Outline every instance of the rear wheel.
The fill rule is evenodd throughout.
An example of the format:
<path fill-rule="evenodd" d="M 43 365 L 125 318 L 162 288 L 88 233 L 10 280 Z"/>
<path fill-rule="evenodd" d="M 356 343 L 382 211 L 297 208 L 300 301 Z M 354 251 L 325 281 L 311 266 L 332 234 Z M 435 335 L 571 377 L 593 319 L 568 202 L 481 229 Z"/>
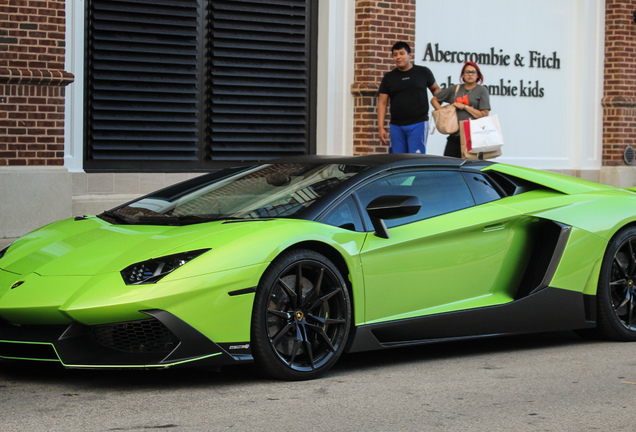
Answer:
<path fill-rule="evenodd" d="M 598 310 L 598 329 L 602 335 L 613 340 L 636 341 L 636 228 L 632 227 L 619 232 L 611 241 L 606 251 L 601 269 L 597 294 Z"/>
<path fill-rule="evenodd" d="M 323 255 L 311 250 L 296 250 L 285 253 L 277 258 L 263 276 L 256 293 L 252 321 L 252 346 L 257 370 L 269 377 L 290 380 L 313 379 L 323 374 L 332 367 L 344 350 L 351 323 L 351 311 L 350 298 L 345 281 L 335 265 Z"/>

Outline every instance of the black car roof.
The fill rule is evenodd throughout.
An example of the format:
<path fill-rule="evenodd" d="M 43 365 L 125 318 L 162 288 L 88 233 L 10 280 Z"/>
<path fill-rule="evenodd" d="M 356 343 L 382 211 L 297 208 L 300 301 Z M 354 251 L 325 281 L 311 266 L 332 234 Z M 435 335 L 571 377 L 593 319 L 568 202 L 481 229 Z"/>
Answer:
<path fill-rule="evenodd" d="M 414 166 L 443 166 L 447 167 L 474 166 L 484 167 L 494 163 L 480 160 L 469 160 L 435 155 L 431 155 L 400 153 L 394 154 L 381 154 L 352 156 L 322 155 L 306 155 L 289 157 L 267 161 L 267 163 L 324 163 L 354 165 L 373 166 L 401 167 Z"/>

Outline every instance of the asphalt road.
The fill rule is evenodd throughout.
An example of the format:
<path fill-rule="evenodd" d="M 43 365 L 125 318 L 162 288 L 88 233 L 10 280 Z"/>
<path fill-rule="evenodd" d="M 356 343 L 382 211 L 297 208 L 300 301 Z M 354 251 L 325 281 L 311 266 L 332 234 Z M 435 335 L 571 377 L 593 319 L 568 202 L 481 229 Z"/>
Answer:
<path fill-rule="evenodd" d="M 636 344 L 583 340 L 570 332 L 450 343 L 344 356 L 332 371 L 322 379 L 306 382 L 278 382 L 257 378 L 246 368 L 231 367 L 218 372 L 199 369 L 152 371 L 94 371 L 64 370 L 49 364 L 0 362 L 0 427 L 2 431 L 261 431 L 539 431 L 636 431 Z"/>

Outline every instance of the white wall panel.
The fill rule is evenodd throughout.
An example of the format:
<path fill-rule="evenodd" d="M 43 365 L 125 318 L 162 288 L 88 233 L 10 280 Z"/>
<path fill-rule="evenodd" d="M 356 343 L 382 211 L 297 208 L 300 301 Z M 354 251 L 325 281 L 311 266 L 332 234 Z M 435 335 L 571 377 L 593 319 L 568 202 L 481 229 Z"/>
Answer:
<path fill-rule="evenodd" d="M 531 3 L 506 0 L 483 0 L 479 3 L 463 0 L 416 0 L 416 30 L 415 63 L 430 67 L 441 87 L 457 83 L 465 55 L 452 55 L 453 51 L 460 53 L 496 54 L 499 58 L 487 65 L 486 56 L 478 63 L 485 78 L 484 84 L 497 87 L 503 95 L 491 95 L 492 114 L 499 114 L 505 139 L 504 155 L 499 161 L 536 168 L 556 170 L 597 170 L 601 167 L 603 59 L 604 21 L 604 0 L 536 0 Z M 442 155 L 446 137 L 436 133 L 429 138 L 428 153 Z M 451 53 L 442 58 L 440 51 Z"/>

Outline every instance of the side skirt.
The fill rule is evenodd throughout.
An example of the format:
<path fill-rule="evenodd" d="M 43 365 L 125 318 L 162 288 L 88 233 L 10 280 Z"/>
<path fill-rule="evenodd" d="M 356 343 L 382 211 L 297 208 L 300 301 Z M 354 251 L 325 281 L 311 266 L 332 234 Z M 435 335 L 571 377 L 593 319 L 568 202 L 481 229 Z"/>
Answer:
<path fill-rule="evenodd" d="M 589 328 L 596 327 L 594 312 L 595 297 L 571 291 L 547 287 L 547 288 L 506 304 L 408 319 L 360 326 L 356 328 L 352 341 L 347 351 L 356 352 L 453 340 L 512 334 L 534 333 Z"/>

